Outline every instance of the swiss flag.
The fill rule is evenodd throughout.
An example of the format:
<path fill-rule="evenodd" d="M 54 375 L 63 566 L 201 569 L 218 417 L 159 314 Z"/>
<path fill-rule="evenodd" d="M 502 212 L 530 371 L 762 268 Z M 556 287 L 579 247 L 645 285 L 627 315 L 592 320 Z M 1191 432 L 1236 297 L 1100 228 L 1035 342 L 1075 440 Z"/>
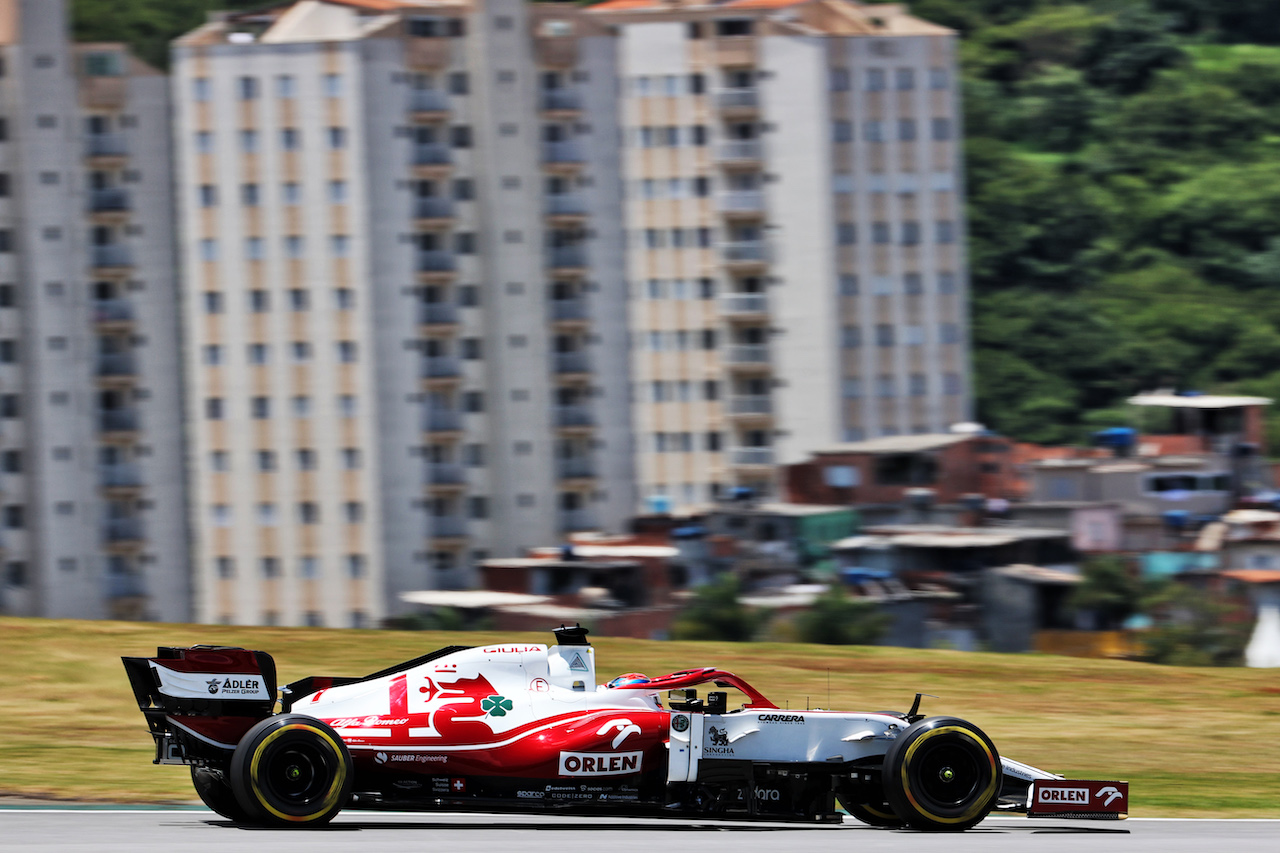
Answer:
<path fill-rule="evenodd" d="M 466 792 L 466 780 L 463 778 L 451 778 L 450 783 L 450 788 L 452 793 L 458 794 Z"/>

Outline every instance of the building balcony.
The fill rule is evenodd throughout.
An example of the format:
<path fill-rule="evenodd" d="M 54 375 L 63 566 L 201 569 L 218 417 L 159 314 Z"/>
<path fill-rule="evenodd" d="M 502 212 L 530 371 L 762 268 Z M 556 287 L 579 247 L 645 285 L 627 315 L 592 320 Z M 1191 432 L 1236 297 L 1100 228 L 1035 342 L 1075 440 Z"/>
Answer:
<path fill-rule="evenodd" d="M 122 188 L 104 188 L 91 190 L 89 194 L 89 212 L 94 213 L 127 213 L 131 208 L 131 200 L 128 191 Z"/>
<path fill-rule="evenodd" d="M 124 158 L 128 156 L 128 147 L 125 137 L 121 134 L 91 134 L 86 137 L 86 147 L 85 152 L 87 157 L 96 159 L 101 158 Z"/>
<path fill-rule="evenodd" d="M 453 356 L 425 356 L 422 361 L 420 375 L 426 379 L 457 379 L 461 377 L 462 372 L 460 360 Z"/>
<path fill-rule="evenodd" d="M 567 89 L 543 90 L 541 101 L 541 107 L 544 112 L 579 112 L 582 108 L 582 98 L 578 92 Z"/>
<path fill-rule="evenodd" d="M 757 318 L 768 317 L 768 302 L 766 296 L 761 293 L 728 293 L 720 295 L 719 308 L 721 315 L 730 318 Z"/>
<path fill-rule="evenodd" d="M 742 418 L 767 417 L 772 414 L 772 399 L 767 395 L 760 394 L 758 395 L 742 395 L 734 396 L 729 399 L 728 412 L 731 417 Z"/>
<path fill-rule="evenodd" d="M 148 596 L 144 575 L 134 572 L 111 573 L 106 576 L 106 594 L 109 599 L 144 598 Z"/>
<path fill-rule="evenodd" d="M 583 405 L 564 405 L 556 407 L 556 425 L 561 428 L 573 429 L 586 428 L 593 428 L 595 424 L 595 419 L 590 408 Z"/>
<path fill-rule="evenodd" d="M 586 299 L 579 297 L 555 300 L 551 301 L 551 312 L 553 320 L 557 322 L 585 322 L 589 320 L 589 314 Z"/>
<path fill-rule="evenodd" d="M 736 219 L 754 219 L 763 217 L 765 213 L 764 194 L 758 190 L 738 190 L 722 192 L 718 197 L 718 208 L 724 217 Z"/>
<path fill-rule="evenodd" d="M 726 348 L 724 359 L 728 366 L 754 369 L 767 368 L 769 364 L 769 353 L 768 346 L 764 344 L 747 344 L 745 345 L 733 345 Z"/>
<path fill-rule="evenodd" d="M 456 325 L 459 321 L 459 311 L 457 305 L 453 303 L 425 303 L 420 306 L 419 313 L 419 324 L 430 326 L 441 326 Z"/>
<path fill-rule="evenodd" d="M 448 95 L 442 91 L 430 89 L 417 89 L 412 92 L 410 100 L 410 111 L 418 115 L 414 116 L 430 118 L 442 117 L 450 111 L 450 105 Z"/>
<path fill-rule="evenodd" d="M 103 353 L 98 356 L 97 373 L 99 378 L 107 380 L 131 380 L 136 378 L 137 372 L 136 357 L 132 352 Z"/>
<path fill-rule="evenodd" d="M 128 246 L 123 244 L 92 246 L 92 265 L 95 269 L 123 271 L 132 268 L 133 264 L 132 252 Z"/>
<path fill-rule="evenodd" d="M 103 528 L 103 539 L 109 545 L 125 546 L 134 545 L 141 545 L 145 538 L 143 521 L 139 518 L 108 519 Z"/>
<path fill-rule="evenodd" d="M 555 218 L 566 218 L 579 219 L 586 216 L 588 212 L 588 205 L 585 196 L 579 193 L 565 193 L 546 196 L 546 215 Z"/>
<path fill-rule="evenodd" d="M 131 408 L 119 409 L 101 410 L 99 414 L 99 428 L 102 433 L 136 433 L 140 428 L 140 416 L 138 410 Z"/>
<path fill-rule="evenodd" d="M 735 115 L 750 115 L 758 112 L 760 103 L 758 90 L 750 88 L 724 89 L 716 94 L 715 101 L 720 112 Z"/>
<path fill-rule="evenodd" d="M 561 531 L 566 533 L 595 530 L 599 526 L 594 513 L 587 509 L 576 509 L 572 510 L 560 510 L 560 521 Z"/>
<path fill-rule="evenodd" d="M 467 535 L 467 519 L 461 516 L 431 516 L 430 521 L 430 536 L 434 539 L 464 539 Z"/>
<path fill-rule="evenodd" d="M 772 447 L 740 447 L 730 449 L 730 464 L 736 467 L 759 467 L 772 466 L 774 462 L 774 453 Z"/>
<path fill-rule="evenodd" d="M 585 148 L 576 140 L 561 140 L 563 141 L 547 142 L 543 144 L 543 163 L 551 166 L 574 167 L 582 165 L 586 160 Z"/>
<path fill-rule="evenodd" d="M 721 141 L 716 147 L 716 158 L 721 164 L 731 166 L 748 166 L 761 164 L 763 157 L 762 142 L 758 139 L 734 139 Z"/>
<path fill-rule="evenodd" d="M 761 267 L 767 264 L 769 255 L 766 244 L 761 240 L 748 240 L 723 243 L 720 248 L 723 261 L 726 265 L 736 269 L 744 269 Z"/>
<path fill-rule="evenodd" d="M 573 352 L 562 352 L 554 354 L 554 369 L 557 374 L 590 374 L 590 361 L 585 351 L 575 351 Z"/>
<path fill-rule="evenodd" d="M 558 477 L 562 480 L 594 479 L 596 475 L 596 468 L 592 460 L 588 457 L 580 457 L 576 458 L 563 458 L 558 460 Z"/>
<path fill-rule="evenodd" d="M 416 265 L 420 277 L 436 281 L 444 281 L 452 279 L 456 271 L 457 260 L 455 255 L 451 252 L 442 250 L 427 250 L 417 252 Z"/>
<path fill-rule="evenodd" d="M 452 164 L 452 152 L 448 146 L 440 143 L 418 143 L 413 146 L 412 163 L 415 167 L 446 168 Z"/>
<path fill-rule="evenodd" d="M 458 411 L 445 409 L 435 409 L 427 413 L 423 419 L 423 429 L 428 432 L 460 432 L 463 428 L 463 422 L 462 413 Z"/>
<path fill-rule="evenodd" d="M 417 197 L 415 204 L 415 217 L 419 220 L 451 220 L 454 216 L 454 205 L 452 199 L 440 196 Z"/>
<path fill-rule="evenodd" d="M 122 489 L 137 489 L 143 487 L 143 477 L 141 467 L 135 462 L 123 462 L 104 465 L 100 466 L 99 482 L 102 487 L 113 490 Z"/>
<path fill-rule="evenodd" d="M 585 246 L 579 244 L 573 245 L 553 247 L 548 250 L 548 266 L 554 271 L 578 271 L 585 270 L 587 266 L 587 255 Z"/>
<path fill-rule="evenodd" d="M 106 299 L 93 302 L 94 323 L 99 326 L 126 326 L 132 323 L 135 318 L 134 308 L 130 300 L 124 299 Z"/>
<path fill-rule="evenodd" d="M 466 480 L 464 467 L 454 463 L 429 463 L 426 474 L 427 484 L 431 486 L 439 486 L 460 487 L 465 486 Z"/>

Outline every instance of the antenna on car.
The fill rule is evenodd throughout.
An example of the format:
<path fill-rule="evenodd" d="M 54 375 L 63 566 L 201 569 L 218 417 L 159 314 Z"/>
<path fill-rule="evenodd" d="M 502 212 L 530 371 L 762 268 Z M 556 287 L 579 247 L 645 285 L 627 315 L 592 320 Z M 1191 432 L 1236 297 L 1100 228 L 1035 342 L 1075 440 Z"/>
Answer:
<path fill-rule="evenodd" d="M 930 698 L 940 698 L 931 694 L 916 693 L 914 701 L 910 709 L 906 715 L 908 721 L 913 723 L 925 716 L 918 713 L 922 697 L 927 696 Z"/>

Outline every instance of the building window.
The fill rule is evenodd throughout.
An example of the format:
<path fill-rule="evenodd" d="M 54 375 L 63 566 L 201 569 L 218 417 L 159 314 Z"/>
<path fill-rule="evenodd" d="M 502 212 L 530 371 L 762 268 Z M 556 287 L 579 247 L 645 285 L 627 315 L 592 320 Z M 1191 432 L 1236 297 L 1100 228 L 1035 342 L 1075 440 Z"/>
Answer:
<path fill-rule="evenodd" d="M 281 145 L 284 150 L 289 151 L 295 151 L 300 149 L 300 132 L 295 128 L 285 128 L 281 130 Z"/>
<path fill-rule="evenodd" d="M 323 90 L 326 97 L 335 98 L 341 96 L 341 86 L 342 80 L 341 75 L 334 73 L 326 73 L 323 78 Z"/>
<path fill-rule="evenodd" d="M 205 400 L 205 415 L 207 420 L 222 420 L 224 416 L 224 402 L 222 398 L 216 397 L 212 397 Z"/>
<path fill-rule="evenodd" d="M 213 207 L 217 205 L 217 188 L 213 185 L 206 184 L 199 187 L 199 205 L 202 207 Z"/>
<path fill-rule="evenodd" d="M 344 149 L 347 144 L 347 133 L 346 128 L 340 127 L 329 127 L 327 131 L 328 147 L 332 150 L 337 150 Z"/>
<path fill-rule="evenodd" d="M 259 82 L 257 78 L 246 76 L 238 77 L 238 92 L 240 100 L 252 100 L 257 98 L 259 93 Z"/>
<path fill-rule="evenodd" d="M 882 324 L 876 325 L 876 341 L 878 346 L 893 346 L 895 337 L 894 326 L 890 324 Z"/>
<path fill-rule="evenodd" d="M 332 254 L 336 257 L 348 257 L 350 249 L 350 238 L 346 235 L 331 235 L 330 241 Z"/>
<path fill-rule="evenodd" d="M 891 242 L 891 231 L 889 223 L 885 222 L 874 222 L 872 228 L 872 239 L 874 244 L 887 244 Z"/>
<path fill-rule="evenodd" d="M 296 79 L 291 75 L 277 75 L 276 82 L 277 96 L 283 99 L 289 99 L 296 97 Z"/>
<path fill-rule="evenodd" d="M 857 326 L 845 326 L 842 328 L 841 343 L 843 348 L 859 348 L 862 344 L 861 328 Z"/>
<path fill-rule="evenodd" d="M 863 123 L 863 136 L 865 141 L 874 142 L 879 142 L 883 141 L 883 123 L 879 120 L 869 120 Z"/>
<path fill-rule="evenodd" d="M 461 149 L 470 148 L 472 144 L 472 139 L 471 128 L 467 125 L 458 125 L 450 128 L 450 143 L 452 147 Z"/>
<path fill-rule="evenodd" d="M 837 223 L 837 233 L 836 235 L 837 243 L 841 245 L 852 245 L 856 243 L 856 238 L 857 234 L 856 223 Z"/>
<path fill-rule="evenodd" d="M 328 187 L 329 203 L 338 204 L 345 203 L 348 199 L 347 186 L 347 182 L 343 180 L 334 180 L 329 182 Z"/>
<path fill-rule="evenodd" d="M 256 396 L 251 399 L 251 416 L 255 419 L 268 419 L 270 416 L 270 398 L 263 396 Z"/>
<path fill-rule="evenodd" d="M 924 396 L 927 392 L 927 385 L 926 376 L 921 373 L 912 373 L 909 378 L 909 392 L 911 396 Z"/>
<path fill-rule="evenodd" d="M 841 389 L 843 398 L 848 399 L 859 399 L 863 396 L 862 381 L 860 378 L 852 377 L 842 379 Z"/>
<path fill-rule="evenodd" d="M 263 313 L 270 310 L 270 295 L 268 291 L 260 289 L 255 289 L 248 292 L 249 304 L 251 312 L 256 313 Z"/>
<path fill-rule="evenodd" d="M 904 118 L 898 120 L 898 139 L 901 141 L 915 141 L 917 137 L 916 130 L 916 123 L 914 119 Z"/>
<path fill-rule="evenodd" d="M 914 69 L 910 68 L 898 68 L 895 72 L 895 81 L 896 89 L 900 91 L 911 90 L 915 88 L 915 78 Z"/>
<path fill-rule="evenodd" d="M 211 238 L 205 238 L 200 241 L 199 246 L 199 253 L 200 257 L 203 262 L 216 262 L 218 259 L 218 245 L 216 240 Z"/>
<path fill-rule="evenodd" d="M 949 244 L 955 242 L 955 229 L 954 222 L 950 220 L 938 220 L 936 224 L 937 228 L 937 242 L 941 244 Z"/>
<path fill-rule="evenodd" d="M 320 515 L 318 503 L 309 501 L 305 501 L 298 504 L 299 519 L 302 524 L 307 525 L 311 525 L 318 524 Z"/>
<path fill-rule="evenodd" d="M 877 393 L 879 397 L 885 398 L 895 396 L 895 385 L 893 375 L 883 374 L 877 378 Z"/>
<path fill-rule="evenodd" d="M 832 126 L 832 140 L 836 143 L 844 143 L 852 141 L 853 137 L 853 123 L 847 120 L 835 120 Z"/>
<path fill-rule="evenodd" d="M 366 559 L 364 555 L 358 554 L 350 554 L 345 557 L 345 561 L 347 573 L 351 578 L 355 578 L 364 577 L 366 570 Z"/>
<path fill-rule="evenodd" d="M 936 90 L 947 89 L 950 85 L 949 81 L 950 77 L 948 69 L 940 67 L 932 67 L 929 72 L 929 78 L 930 88 Z"/>
<path fill-rule="evenodd" d="M 961 394 L 961 382 L 959 373 L 949 372 L 944 375 L 944 393 L 952 396 Z"/>
<path fill-rule="evenodd" d="M 205 313 L 210 314 L 221 314 L 224 309 L 223 295 L 219 292 L 209 291 L 205 291 L 203 295 Z"/>
<path fill-rule="evenodd" d="M 340 363 L 349 364 L 357 362 L 357 343 L 350 341 L 339 341 L 337 347 L 338 359 Z"/>
<path fill-rule="evenodd" d="M 838 67 L 830 68 L 829 77 L 829 87 L 831 91 L 847 91 L 850 87 L 850 74 L 848 68 Z"/>
<path fill-rule="evenodd" d="M 239 130 L 240 149 L 244 153 L 256 153 L 258 150 L 258 131 L 250 129 Z"/>
<path fill-rule="evenodd" d="M 933 118 L 931 121 L 932 135 L 932 139 L 936 141 L 949 141 L 952 137 L 950 118 Z"/>
<path fill-rule="evenodd" d="M 235 577 L 235 560 L 229 557 L 219 557 L 215 559 L 215 572 L 218 578 L 229 579 Z"/>
<path fill-rule="evenodd" d="M 192 80 L 192 91 L 194 100 L 200 102 L 208 101 L 210 97 L 211 88 L 209 79 L 204 77 L 197 77 Z"/>
<path fill-rule="evenodd" d="M 865 70 L 865 91 L 882 91 L 886 88 L 885 83 L 885 73 L 884 69 L 873 68 Z"/>

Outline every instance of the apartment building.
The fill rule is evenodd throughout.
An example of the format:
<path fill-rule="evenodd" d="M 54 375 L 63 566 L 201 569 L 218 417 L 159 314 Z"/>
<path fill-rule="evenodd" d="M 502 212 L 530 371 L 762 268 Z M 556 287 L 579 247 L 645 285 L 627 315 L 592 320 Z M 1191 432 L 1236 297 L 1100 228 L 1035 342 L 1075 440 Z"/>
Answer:
<path fill-rule="evenodd" d="M 572 8 L 549 20 L 546 10 L 514 0 L 457 3 L 305 0 L 257 12 L 223 15 L 174 43 L 172 71 L 184 303 L 197 614 L 202 621 L 369 626 L 399 609 L 404 590 L 470 585 L 475 561 L 557 541 L 566 531 L 619 526 L 634 507 L 623 250 L 619 172 L 614 80 L 616 38 Z"/>
<path fill-rule="evenodd" d="M 625 187 L 637 472 L 641 494 L 659 505 L 700 503 L 739 485 L 767 494 L 776 492 L 775 465 L 800 462 L 808 452 L 841 442 L 912 433 L 935 433 L 970 417 L 971 404 L 955 33 L 907 15 L 904 7 L 829 0 L 730 0 L 716 4 L 675 0 L 612 0 L 590 7 L 590 15 L 616 28 Z"/>
<path fill-rule="evenodd" d="M 800 461 L 810 449 L 874 436 L 935 432 L 970 416 L 968 337 L 954 34 L 892 7 L 831 0 L 735 0 L 714 4 L 613 0 L 591 7 L 498 0 L 297 0 L 259 11 L 222 14 L 173 45 L 173 87 L 181 246 L 197 612 L 204 621 L 362 626 L 399 611 L 402 591 L 471 585 L 479 559 L 514 555 L 578 529 L 616 529 L 648 499 L 695 504 L 740 485 L 774 493 L 776 464 Z"/>
<path fill-rule="evenodd" d="M 63 4 L 49 0 L 0 0 L 0 486 L 3 568 L 0 578 L 0 612 L 55 617 L 185 620 L 191 617 L 181 439 L 179 360 L 167 81 L 117 45 L 72 45 Z"/>

